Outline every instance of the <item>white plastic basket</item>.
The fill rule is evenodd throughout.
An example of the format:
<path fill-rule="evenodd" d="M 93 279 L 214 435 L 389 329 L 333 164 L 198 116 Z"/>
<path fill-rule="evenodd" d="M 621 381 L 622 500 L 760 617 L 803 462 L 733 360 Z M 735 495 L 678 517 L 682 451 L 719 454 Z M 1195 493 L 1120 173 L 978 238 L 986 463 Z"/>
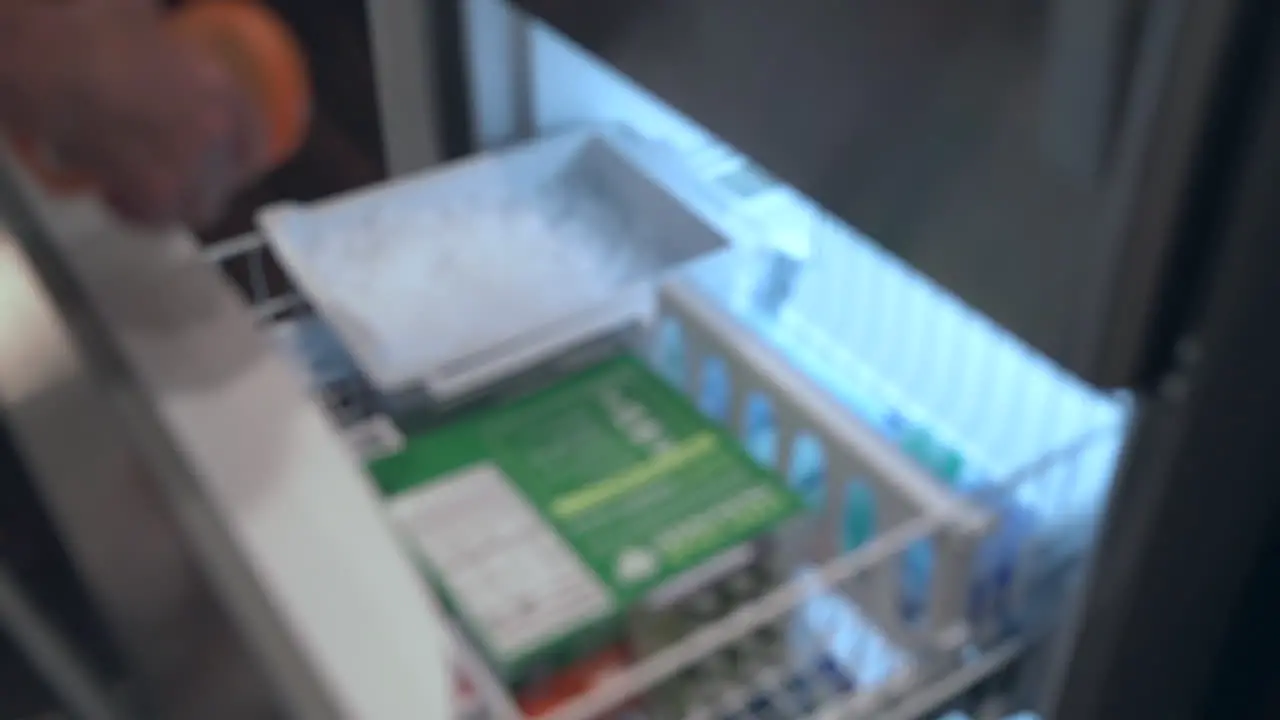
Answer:
<path fill-rule="evenodd" d="M 808 617 L 833 607 L 841 619 L 833 627 L 812 627 L 813 647 L 837 657 L 859 683 L 856 694 L 828 698 L 820 710 L 830 716 L 849 717 L 924 704 L 927 711 L 947 698 L 936 694 L 966 688 L 1005 667 L 1014 656 L 1009 646 L 993 647 L 977 666 L 961 657 L 971 638 L 966 596 L 974 553 L 992 518 L 952 495 L 769 346 L 685 277 L 667 283 L 660 294 L 660 314 L 679 322 L 684 330 L 690 394 L 701 396 L 704 358 L 723 358 L 733 379 L 728 423 L 743 427 L 750 398 L 761 392 L 775 401 L 781 464 L 788 464 L 797 437 L 817 437 L 824 447 L 831 478 L 860 478 L 875 495 L 877 511 L 876 536 L 851 553 L 840 551 L 837 508 L 848 483 L 830 481 L 826 494 L 830 501 L 798 540 L 815 570 L 651 657 L 555 713 L 556 720 L 596 718 L 662 685 L 757 630 L 772 624 L 785 626 L 792 635 L 797 622 L 810 626 Z M 247 237 L 210 250 L 210 260 L 233 267 L 266 325 L 276 327 L 284 346 L 308 346 L 298 322 L 314 323 L 305 302 L 291 291 L 270 296 L 265 281 L 269 250 Z M 369 397 L 358 376 L 317 370 L 343 367 L 330 356 L 317 363 L 313 343 L 300 354 L 301 370 L 315 379 L 315 391 L 341 425 L 365 431 L 376 414 L 362 399 Z M 910 553 L 924 542 L 934 547 L 933 590 L 922 614 L 909 618 L 902 612 L 903 568 Z M 752 684 L 726 696 L 722 702 L 748 704 L 767 698 L 779 708 L 788 707 L 787 675 L 763 673 Z M 660 363 L 660 325 L 655 324 L 642 350 Z M 503 717 L 515 706 L 507 698 L 489 704 L 492 717 Z M 488 677 L 479 684 L 491 691 L 499 686 Z M 717 713 L 732 715 L 732 708 L 721 706 Z M 804 673 L 802 660 L 794 672 Z"/>
<path fill-rule="evenodd" d="M 986 586 L 975 581 L 971 625 L 976 637 L 991 639 L 1010 632 L 1033 633 L 1056 619 L 1066 584 L 1075 580 L 1105 506 L 1132 411 L 1125 393 L 1104 393 L 1080 381 L 865 236 L 753 166 L 749 160 L 725 144 L 690 133 L 674 133 L 657 124 L 656 142 L 674 145 L 705 184 L 742 198 L 726 210 L 731 215 L 759 215 L 763 197 L 773 234 L 808 231 L 811 253 L 800 268 L 784 268 L 785 296 L 760 308 L 721 285 L 702 283 L 743 324 L 826 391 L 969 501 L 992 512 L 996 520 L 979 550 L 978 576 L 986 575 Z"/>
<path fill-rule="evenodd" d="M 742 173 L 747 163 L 725 148 L 690 157 L 691 173 L 670 170 L 675 153 L 659 152 L 645 159 L 680 181 L 661 183 L 708 225 L 747 251 L 708 259 L 662 285 L 657 316 L 639 350 L 708 412 L 733 428 L 760 459 L 773 464 L 816 500 L 808 528 L 787 540 L 816 569 L 804 578 L 635 666 L 630 672 L 564 709 L 557 717 L 588 718 L 664 683 L 760 626 L 793 622 L 811 607 L 839 605 L 849 621 L 821 641 L 865 677 L 857 695 L 823 704 L 831 716 L 907 717 L 932 709 L 1010 665 L 1024 641 L 1056 617 L 1056 605 L 1086 548 L 1128 416 L 1124 401 L 1085 388 L 934 284 L 788 190 L 768 188 L 768 208 L 794 201 L 780 225 L 802 216 L 811 234 L 813 260 L 799 268 L 786 296 L 767 308 L 742 300 L 742 275 L 756 277 L 759 239 L 739 236 L 759 227 L 760 202 L 743 211 L 718 183 Z M 370 420 L 369 390 L 328 341 L 310 342 L 295 328 L 282 331 L 305 360 L 317 393 L 341 424 L 357 429 L 358 441 L 376 446 L 386 438 Z M 266 324 L 311 314 L 306 302 L 294 292 L 267 293 L 269 253 L 256 238 L 243 238 L 212 249 L 209 258 L 231 268 Z M 886 424 L 886 408 L 946 453 L 964 456 L 964 470 L 947 479 Z M 851 543 L 847 529 L 850 505 L 872 508 L 869 532 Z M 763 677 L 738 698 L 779 696 L 778 678 Z M 755 407 L 769 406 L 769 432 L 760 434 Z M 680 352 L 670 353 L 668 331 L 675 328 Z M 323 336 L 325 327 L 312 319 L 309 328 Z"/>
<path fill-rule="evenodd" d="M 818 565 L 842 555 L 840 526 L 852 491 L 869 492 L 868 505 L 874 509 L 874 533 L 878 538 L 917 518 L 939 517 L 944 525 L 927 538 L 916 538 L 914 542 L 932 544 L 938 563 L 927 610 L 909 622 L 902 611 L 902 573 L 900 563 L 881 569 L 885 577 L 855 593 L 855 600 L 898 645 L 920 651 L 958 649 L 967 639 L 966 602 L 968 579 L 977 543 L 987 531 L 992 519 L 951 494 L 812 380 L 801 373 L 778 351 L 762 343 L 752 329 L 711 299 L 692 279 L 684 278 L 667 284 L 660 295 L 660 318 L 678 323 L 683 341 L 683 382 L 686 392 L 705 406 L 712 369 L 720 363 L 728 382 L 728 410 L 724 420 L 749 442 L 751 403 L 756 400 L 771 403 L 776 428 L 772 440 L 776 449 L 770 458 L 783 473 L 796 466 L 797 455 L 807 442 L 822 448 L 824 483 L 805 544 L 808 560 Z M 661 369 L 664 364 L 660 322 L 648 341 L 651 362 Z M 715 273 L 734 259 L 727 256 L 702 265 L 698 271 Z"/>

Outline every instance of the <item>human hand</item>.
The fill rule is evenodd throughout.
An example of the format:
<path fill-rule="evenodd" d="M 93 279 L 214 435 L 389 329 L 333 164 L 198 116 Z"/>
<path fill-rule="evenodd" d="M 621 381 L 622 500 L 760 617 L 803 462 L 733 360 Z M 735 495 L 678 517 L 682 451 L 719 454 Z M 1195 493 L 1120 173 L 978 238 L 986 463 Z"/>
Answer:
<path fill-rule="evenodd" d="M 165 31 L 161 12 L 147 0 L 3 0 L 6 7 L 0 10 L 0 119 L 9 131 L 33 138 L 53 151 L 60 161 L 93 179 L 96 191 L 125 219 L 147 224 L 182 222 L 201 224 L 214 219 L 235 190 L 265 169 L 264 131 L 247 95 L 228 70 L 211 55 Z"/>

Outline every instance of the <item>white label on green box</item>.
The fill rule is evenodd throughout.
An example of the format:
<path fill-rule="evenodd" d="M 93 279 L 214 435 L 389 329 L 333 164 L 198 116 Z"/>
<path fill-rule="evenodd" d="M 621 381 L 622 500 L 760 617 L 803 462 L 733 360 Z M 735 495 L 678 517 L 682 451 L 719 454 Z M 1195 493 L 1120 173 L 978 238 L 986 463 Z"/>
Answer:
<path fill-rule="evenodd" d="M 608 589 L 508 481 L 498 466 L 484 461 L 397 496 L 390 506 L 393 517 L 432 565 L 476 629 L 486 636 L 488 646 L 504 659 L 514 659 L 575 630 L 584 623 L 606 617 L 615 607 Z"/>

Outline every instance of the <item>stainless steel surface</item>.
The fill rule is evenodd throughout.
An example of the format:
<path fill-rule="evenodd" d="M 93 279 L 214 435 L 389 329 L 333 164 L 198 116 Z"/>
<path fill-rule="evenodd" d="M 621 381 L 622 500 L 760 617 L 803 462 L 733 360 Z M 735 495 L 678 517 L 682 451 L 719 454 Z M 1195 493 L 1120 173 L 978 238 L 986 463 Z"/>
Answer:
<path fill-rule="evenodd" d="M 1121 119 L 1143 17 L 1149 8 L 1146 0 L 1060 0 L 1052 3 L 1048 21 L 1042 138 L 1052 163 L 1086 181 L 1098 180 L 1107 168 L 1107 152 L 1111 147 L 1116 126 Z"/>
<path fill-rule="evenodd" d="M 0 376 L 5 412 L 72 553 L 160 717 L 191 719 L 277 717 L 386 719 L 444 717 L 448 702 L 444 636 L 428 591 L 382 520 L 380 504 L 359 465 L 289 365 L 256 330 L 251 312 L 225 281 L 202 261 L 192 238 L 183 232 L 144 233 L 114 224 L 92 203 L 53 203 L 17 180 L 2 187 L 6 220 L 23 241 L 5 235 L 2 250 L 5 271 Z"/>
<path fill-rule="evenodd" d="M 172 509 L 161 495 L 157 480 L 140 458 L 108 397 L 112 381 L 94 374 L 49 293 L 11 235 L 0 235 L 0 303 L 5 319 L 0 326 L 0 394 L 7 424 L 37 479 L 41 493 L 76 564 L 115 635 L 149 708 L 156 716 L 200 719 L 280 717 L 264 677 L 214 598 Z"/>
<path fill-rule="evenodd" d="M 1160 300 L 1159 274 L 1141 275 L 1163 264 L 1200 132 L 1203 110 L 1225 32 L 1220 20 L 1234 4 L 1197 0 L 1153 4 L 1139 16 L 1140 4 L 1041 2 L 1007 0 L 961 3 L 921 0 L 888 3 L 754 0 L 518 0 L 524 6 L 944 285 L 1072 370 L 1104 385 L 1131 383 L 1146 352 L 1146 326 L 1139 322 Z M 1054 118 L 1069 108 L 1075 118 Z M 1097 33 L 1096 43 L 1079 33 Z"/>
<path fill-rule="evenodd" d="M 374 80 L 387 174 L 394 176 L 421 169 L 442 161 L 444 157 L 440 134 L 436 64 L 429 44 L 434 28 L 432 9 L 433 0 L 369 0 L 366 4 L 374 73 Z"/>
<path fill-rule="evenodd" d="M 532 132 L 531 72 L 530 61 L 532 25 L 526 14 L 506 0 L 463 0 L 463 29 L 465 33 L 466 67 L 471 105 L 472 144 L 476 150 L 491 149 L 529 138 Z"/>

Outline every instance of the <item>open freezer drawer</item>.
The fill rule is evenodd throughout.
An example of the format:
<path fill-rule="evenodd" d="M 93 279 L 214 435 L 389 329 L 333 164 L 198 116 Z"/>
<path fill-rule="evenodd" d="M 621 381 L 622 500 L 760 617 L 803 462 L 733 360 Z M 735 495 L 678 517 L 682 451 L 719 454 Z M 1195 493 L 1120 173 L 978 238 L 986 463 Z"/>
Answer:
<path fill-rule="evenodd" d="M 862 338 L 887 364 L 916 375 L 887 395 L 873 383 L 833 384 L 832 375 L 859 382 L 885 369 L 851 363 L 826 368 L 826 377 L 796 359 L 802 350 L 816 348 L 797 307 L 739 304 L 732 272 L 716 273 L 715 266 L 730 257 L 712 259 L 664 284 L 657 322 L 637 348 L 710 414 L 732 427 L 749 447 L 772 446 L 757 457 L 781 470 L 814 505 L 816 540 L 808 546 L 818 570 L 818 591 L 801 580 L 627 671 L 623 678 L 562 709 L 568 718 L 588 718 L 667 684 L 733 646 L 743 634 L 787 624 L 812 593 L 850 600 L 883 642 L 860 643 L 858 615 L 833 627 L 852 655 L 881 656 L 865 673 L 860 693 L 834 699 L 834 707 L 894 711 L 909 717 L 950 702 L 967 703 L 967 692 L 1016 664 L 1029 629 L 1045 621 L 1036 612 L 1052 615 L 1057 578 L 1043 579 L 1077 561 L 1087 528 L 1045 521 L 1045 509 L 1069 503 L 1097 511 L 1097 492 L 1071 493 L 1076 484 L 1104 490 L 1123 418 L 1122 403 L 1089 392 L 933 285 L 848 233 L 815 238 L 811 264 L 854 269 L 853 277 L 871 282 L 846 283 L 839 273 L 815 274 L 856 294 L 858 310 L 884 310 Z M 733 232 L 733 199 L 696 171 L 698 183 L 664 190 L 702 201 L 717 198 L 704 208 L 749 256 L 751 241 Z M 359 402 L 368 393 L 357 380 L 320 388 L 340 418 L 367 419 L 370 409 Z M 307 310 L 307 299 L 254 296 L 264 319 Z M 982 425 L 992 448 L 948 446 L 964 422 Z M 820 303 L 824 289 L 799 279 L 794 300 L 839 315 L 839 303 Z M 663 347 L 669 326 L 682 328 L 683 349 L 673 355 Z M 411 203 L 416 179 L 384 188 Z M 236 247 L 265 263 L 270 250 L 244 242 Z M 760 430 L 760 397 L 774 406 L 767 431 Z M 776 673 L 762 681 L 772 694 L 790 679 Z M 939 397 L 914 396 L 922 376 Z M 883 662 L 885 644 L 899 650 L 900 663 Z M 768 213 L 794 199 L 794 192 L 770 200 Z M 947 431 L 937 427 L 939 409 L 951 412 Z M 699 158 L 661 151 L 696 168 Z M 817 214 L 808 206 L 794 208 L 791 219 Z M 760 695 L 738 693 L 735 701 L 750 703 Z M 823 231 L 832 223 L 819 216 L 814 228 Z M 530 143 L 555 148 L 555 137 Z M 987 406 L 1001 399 L 999 418 Z M 382 189 L 369 189 L 364 199 L 375 199 Z M 945 323 L 936 337 L 930 333 L 934 323 Z M 1010 443 L 1010 426 L 1020 438 Z M 877 412 L 887 406 L 903 413 Z"/>
<path fill-rule="evenodd" d="M 826 678 L 772 668 L 746 683 L 739 682 L 723 698 L 726 713 L 752 704 L 802 716 L 814 697 L 802 689 L 817 681 L 822 706 L 836 712 L 889 712 L 891 717 L 914 718 L 964 701 L 1015 665 L 1024 641 L 1008 632 L 1008 622 L 1035 603 L 1034 572 L 1008 583 L 974 575 L 975 554 L 990 557 L 992 547 L 1004 547 L 1006 563 L 1023 556 L 1033 568 L 1037 561 L 1030 545 L 1006 545 L 1005 518 L 957 497 L 795 365 L 705 288 L 703 280 L 714 284 L 735 261 L 732 253 L 702 262 L 663 285 L 659 305 L 660 318 L 637 349 L 694 398 L 703 409 L 749 439 L 755 424 L 752 398 L 769 397 L 778 422 L 773 434 L 778 468 L 802 466 L 805 442 L 816 438 L 824 450 L 828 471 L 803 545 L 817 569 L 643 661 L 550 716 L 587 720 L 636 703 L 737 652 L 738 644 L 758 633 L 810 628 L 821 640 L 808 646 L 826 648 L 853 670 L 853 693 Z M 359 400 L 368 396 L 359 379 L 336 373 L 315 388 L 341 421 L 356 429 L 366 427 L 377 411 Z M 303 299 L 254 297 L 255 304 L 280 312 L 282 339 L 297 337 L 289 327 L 306 307 Z M 919 596 L 907 570 L 925 545 L 934 548 L 933 590 Z M 874 523 L 854 540 L 848 535 L 846 507 L 873 507 Z M 508 717 L 514 703 L 491 676 L 480 681 L 498 717 Z M 1060 478 L 1048 467 L 1019 479 L 1023 490 L 1049 491 Z M 682 327 L 683 349 L 673 356 L 663 344 L 671 321 Z M 252 262 L 265 263 L 269 250 L 260 242 L 235 245 Z M 734 383 L 727 389 L 708 369 L 722 362 Z M 813 475 L 790 475 L 806 495 Z M 212 259 L 226 263 L 243 260 L 215 251 Z M 326 369 L 344 366 L 329 359 L 315 367 Z"/>
<path fill-rule="evenodd" d="M 301 374 L 274 350 L 230 285 L 215 275 L 182 233 L 145 235 L 111 224 L 92 203 L 48 203 L 33 194 L 24 234 L 55 286 L 83 341 L 93 343 L 95 388 L 109 388 L 118 416 L 82 415 L 76 421 L 135 447 L 158 506 L 174 510 L 173 535 L 156 546 L 192 552 L 186 572 L 208 583 L 209 599 L 246 651 L 237 671 L 262 667 L 253 687 L 261 711 L 226 710 L 243 697 L 207 683 L 224 667 L 172 662 L 167 644 L 192 608 L 188 594 L 168 597 L 168 573 L 139 589 L 119 552 L 155 527 L 79 524 L 107 506 L 75 488 L 83 478 L 46 423 L 35 445 L 56 489 L 80 559 L 118 561 L 95 566 L 94 589 L 109 599 L 108 613 L 148 694 L 176 710 L 198 698 L 201 717 L 357 717 L 375 720 L 442 716 L 454 674 L 447 664 L 447 627 L 390 534 L 368 486 L 329 418 L 304 398 Z M 698 347 L 719 347 L 732 356 L 744 382 L 733 397 L 745 397 L 753 387 L 778 394 L 778 408 L 825 438 L 833 466 L 864 473 L 883 498 L 882 532 L 850 555 L 829 542 L 813 543 L 819 583 L 868 606 L 842 661 L 862 665 L 860 693 L 827 663 L 798 690 L 792 675 L 767 671 L 725 696 L 734 707 L 764 702 L 786 707 L 905 708 L 933 706 L 1012 660 L 1009 648 L 997 648 L 978 665 L 960 664 L 957 653 L 967 637 L 964 593 L 941 592 L 929 599 L 916 623 L 898 610 L 899 563 L 914 544 L 935 537 L 945 562 L 937 576 L 968 575 L 966 559 L 987 526 L 984 516 L 940 490 L 914 465 L 766 353 L 756 352 L 728 317 L 679 281 L 662 292 L 663 313 L 685 319 Z M 563 709 L 558 718 L 592 718 L 679 675 L 758 629 L 794 620 L 794 611 L 814 590 L 813 576 L 774 590 L 741 610 L 718 620 Z M 269 305 L 285 316 L 296 316 L 305 307 L 284 302 Z M 58 370 L 60 363 L 27 363 L 25 369 Z M 236 249 L 261 253 L 261 245 L 238 241 Z M 48 422 L 57 418 L 37 411 L 31 417 Z M 214 260 L 239 261 L 214 250 Z"/>
<path fill-rule="evenodd" d="M 137 397 L 157 425 L 125 425 L 144 445 L 169 492 L 176 488 L 207 573 L 288 707 L 301 717 L 346 717 L 342 703 L 359 704 L 358 717 L 397 720 L 439 701 L 453 674 L 442 664 L 444 631 L 372 504 L 371 492 L 329 424 L 301 398 L 301 381 L 253 330 L 250 313 L 225 284 L 216 280 L 183 237 L 139 237 L 111 227 L 92 206 L 59 206 L 52 262 L 65 255 L 68 275 L 97 300 L 110 340 L 123 346 L 125 367 L 146 381 Z M 773 434 L 780 468 L 791 465 L 805 436 L 817 439 L 827 459 L 828 502 L 815 505 L 812 541 L 802 543 L 818 569 L 697 631 L 564 708 L 556 717 L 589 719 L 668 682 L 735 645 L 745 634 L 793 621 L 815 593 L 861 610 L 836 626 L 819 625 L 820 649 L 838 645 L 862 684 L 849 689 L 821 675 L 822 707 L 851 712 L 893 712 L 911 718 L 953 701 L 958 694 L 997 675 L 1016 659 L 1022 642 L 1002 629 L 1025 589 L 1016 582 L 997 587 L 998 602 L 974 602 L 974 560 L 1002 519 L 955 496 L 762 339 L 696 283 L 699 272 L 663 284 L 659 314 L 685 328 L 682 387 L 700 402 L 715 381 L 703 370 L 714 357 L 728 363 L 735 381 L 724 401 L 726 424 L 750 436 L 752 395 L 768 395 L 776 408 Z M 722 697 L 732 708 L 759 703 L 804 709 L 814 696 L 795 690 L 795 676 L 769 670 Z M 874 497 L 875 531 L 851 544 L 844 530 L 844 507 L 867 491 Z M 302 299 L 251 297 L 265 322 L 307 314 Z M 215 247 L 211 260 L 249 263 L 251 277 L 260 277 L 266 249 L 246 239 L 231 247 L 255 257 L 232 257 Z M 904 579 L 921 544 L 933 547 L 932 591 Z M 637 350 L 665 363 L 660 322 Z M 340 401 L 345 377 L 335 371 L 324 385 Z M 340 402 L 332 420 L 352 419 L 351 405 Z M 723 255 L 695 268 L 700 271 L 733 259 Z M 175 684 L 168 695 L 178 702 L 184 688 Z"/>
<path fill-rule="evenodd" d="M 735 717 L 742 712 L 772 712 L 798 718 L 814 712 L 894 712 L 910 718 L 946 705 L 960 691 L 980 684 L 1007 669 L 1017 655 L 1018 642 L 992 643 L 979 662 L 962 662 L 959 651 L 970 641 L 967 594 L 941 590 L 927 599 L 921 615 L 911 620 L 902 610 L 901 568 L 907 555 L 923 543 L 936 544 L 942 565 L 936 569 L 939 587 L 967 587 L 968 563 L 981 537 L 990 528 L 989 517 L 946 492 L 903 455 L 813 385 L 706 297 L 685 273 L 664 285 L 658 306 L 662 317 L 679 321 L 688 333 L 687 360 L 695 368 L 705 353 L 728 358 L 737 383 L 726 401 L 740 416 L 723 418 L 732 429 L 747 427 L 748 398 L 760 392 L 775 398 L 780 413 L 791 420 L 779 438 L 781 447 L 791 447 L 801 431 L 814 432 L 826 443 L 834 477 L 858 474 L 879 500 L 876 530 L 853 553 L 843 550 L 838 509 L 845 505 L 846 483 L 833 481 L 829 489 L 831 504 L 804 521 L 810 529 L 796 535 L 797 547 L 815 563 L 815 570 L 780 586 L 619 672 L 593 689 L 545 715 L 560 720 L 647 716 L 618 713 L 644 711 L 653 698 L 682 697 L 683 687 L 706 668 L 723 667 L 762 634 L 774 633 L 800 643 L 781 664 L 766 664 L 739 679 L 720 678 L 722 694 L 689 701 L 679 715 L 650 715 L 646 717 Z M 316 387 L 334 413 L 356 429 L 378 419 L 376 407 L 359 407 L 358 378 L 332 378 Z M 461 658 L 494 719 L 518 718 L 514 702 L 460 635 Z M 658 366 L 666 359 L 657 322 L 636 350 Z M 695 398 L 711 387 L 696 381 L 685 389 Z M 708 260 L 699 270 L 732 262 L 732 255 Z M 280 328 L 311 321 L 283 316 Z M 374 457 L 394 451 L 394 446 L 373 449 Z M 264 245 L 248 250 L 265 256 Z M 292 329 L 279 336 L 288 342 Z M 214 256 L 223 263 L 235 258 Z"/>

